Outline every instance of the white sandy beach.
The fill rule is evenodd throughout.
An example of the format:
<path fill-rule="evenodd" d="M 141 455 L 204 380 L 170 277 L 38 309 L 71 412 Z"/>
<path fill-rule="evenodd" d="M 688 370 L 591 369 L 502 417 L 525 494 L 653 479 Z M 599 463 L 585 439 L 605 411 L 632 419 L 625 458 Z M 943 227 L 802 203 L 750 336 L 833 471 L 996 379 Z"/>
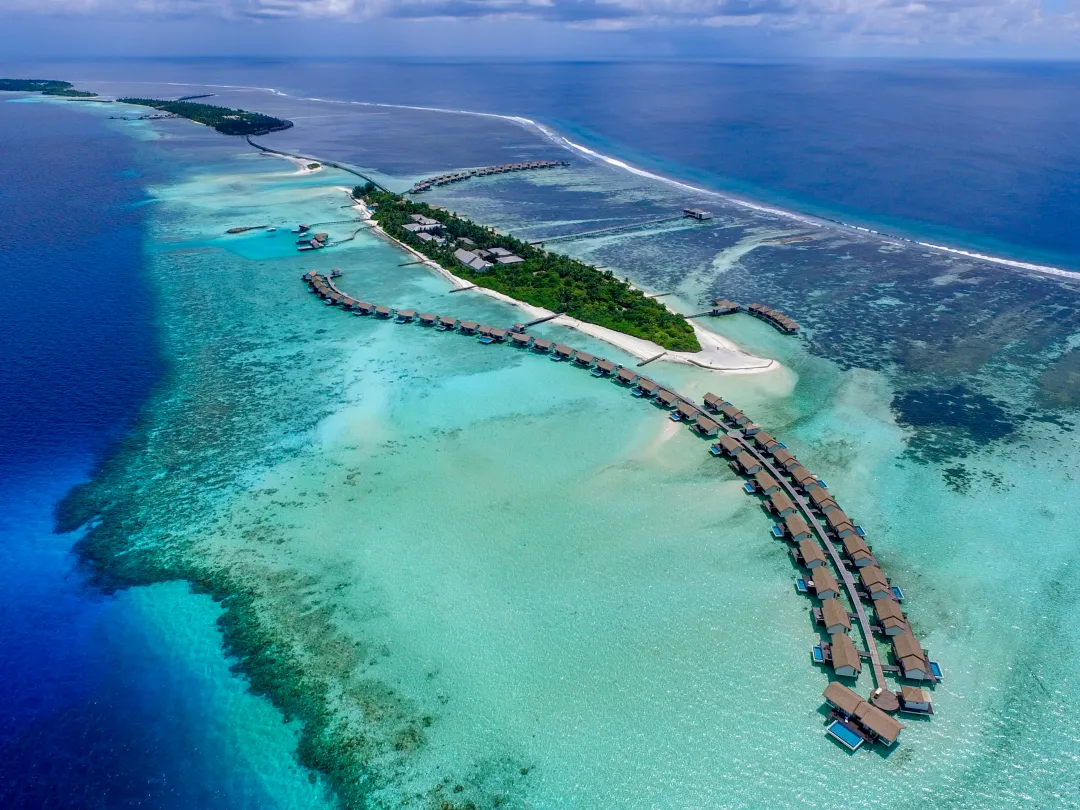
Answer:
<path fill-rule="evenodd" d="M 702 347 L 701 351 L 695 353 L 670 351 L 653 342 L 561 314 L 552 322 L 575 329 L 614 346 L 643 361 L 663 354 L 661 360 L 692 365 L 709 370 L 733 374 L 753 374 L 779 370 L 781 366 L 776 360 L 758 357 L 747 352 L 731 341 L 691 321 L 691 325 Z M 531 319 L 554 315 L 552 311 L 514 299 L 502 293 L 474 285 L 387 233 L 373 220 L 371 212 L 363 203 L 354 200 L 356 209 L 362 219 L 368 222 L 373 230 L 414 256 L 425 265 L 448 280 L 456 289 L 473 288 L 478 292 L 520 308 Z M 338 187 L 352 199 L 350 189 Z"/>

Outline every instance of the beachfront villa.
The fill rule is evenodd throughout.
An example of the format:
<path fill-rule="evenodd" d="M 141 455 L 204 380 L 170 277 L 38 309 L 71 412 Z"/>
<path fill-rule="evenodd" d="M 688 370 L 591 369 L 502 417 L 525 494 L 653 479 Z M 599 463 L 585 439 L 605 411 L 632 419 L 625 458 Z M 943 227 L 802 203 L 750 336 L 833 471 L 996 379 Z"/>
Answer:
<path fill-rule="evenodd" d="M 459 247 L 454 253 L 455 259 L 463 265 L 475 271 L 484 271 L 492 265 L 475 253 Z"/>

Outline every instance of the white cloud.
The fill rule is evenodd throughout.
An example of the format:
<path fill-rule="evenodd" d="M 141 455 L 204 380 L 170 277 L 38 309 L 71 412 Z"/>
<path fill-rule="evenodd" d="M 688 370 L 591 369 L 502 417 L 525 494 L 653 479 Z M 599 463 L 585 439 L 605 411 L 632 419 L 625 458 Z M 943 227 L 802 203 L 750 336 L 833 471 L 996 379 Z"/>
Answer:
<path fill-rule="evenodd" d="M 1080 44 L 1079 0 L 1069 0 L 1061 13 L 1044 14 L 1044 0 L 2 0 L 6 11 L 122 16 L 142 16 L 176 18 L 220 17 L 226 19 L 336 19 L 354 21 L 378 19 L 419 20 L 456 19 L 529 19 L 595 30 L 704 27 L 793 31 L 856 40 L 877 39 L 918 44 L 940 42 L 974 43 L 1055 41 Z"/>

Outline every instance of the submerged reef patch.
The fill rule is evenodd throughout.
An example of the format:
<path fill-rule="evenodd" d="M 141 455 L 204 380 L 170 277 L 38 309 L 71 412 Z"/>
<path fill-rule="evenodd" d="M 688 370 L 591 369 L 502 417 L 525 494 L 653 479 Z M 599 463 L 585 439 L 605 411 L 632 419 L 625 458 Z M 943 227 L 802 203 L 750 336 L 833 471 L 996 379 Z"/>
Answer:
<path fill-rule="evenodd" d="M 1014 424 L 1001 404 L 985 394 L 974 392 L 961 384 L 945 390 L 926 388 L 898 392 L 891 403 L 899 425 L 916 429 L 908 449 L 910 456 L 925 461 L 940 462 L 963 457 L 988 444 L 1006 438 L 1014 432 Z"/>

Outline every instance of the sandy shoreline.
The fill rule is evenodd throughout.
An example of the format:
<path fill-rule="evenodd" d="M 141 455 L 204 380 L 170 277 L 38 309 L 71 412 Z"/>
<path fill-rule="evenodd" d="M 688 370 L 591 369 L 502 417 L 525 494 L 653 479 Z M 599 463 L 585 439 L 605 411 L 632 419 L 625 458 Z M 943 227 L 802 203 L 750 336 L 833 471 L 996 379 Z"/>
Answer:
<path fill-rule="evenodd" d="M 571 328 L 608 343 L 641 360 L 646 360 L 663 354 L 661 360 L 692 365 L 709 370 L 734 374 L 754 374 L 778 370 L 781 366 L 776 360 L 761 358 L 744 351 L 736 344 L 690 321 L 692 327 L 703 349 L 695 353 L 670 351 L 653 342 L 561 314 L 552 322 Z M 532 319 L 555 315 L 552 311 L 517 300 L 502 293 L 479 286 L 454 274 L 443 266 L 387 233 L 375 222 L 367 206 L 351 197 L 351 190 L 339 186 L 354 202 L 354 208 L 371 229 L 415 257 L 423 264 L 446 279 L 457 289 L 472 288 L 481 293 L 517 307 Z"/>

